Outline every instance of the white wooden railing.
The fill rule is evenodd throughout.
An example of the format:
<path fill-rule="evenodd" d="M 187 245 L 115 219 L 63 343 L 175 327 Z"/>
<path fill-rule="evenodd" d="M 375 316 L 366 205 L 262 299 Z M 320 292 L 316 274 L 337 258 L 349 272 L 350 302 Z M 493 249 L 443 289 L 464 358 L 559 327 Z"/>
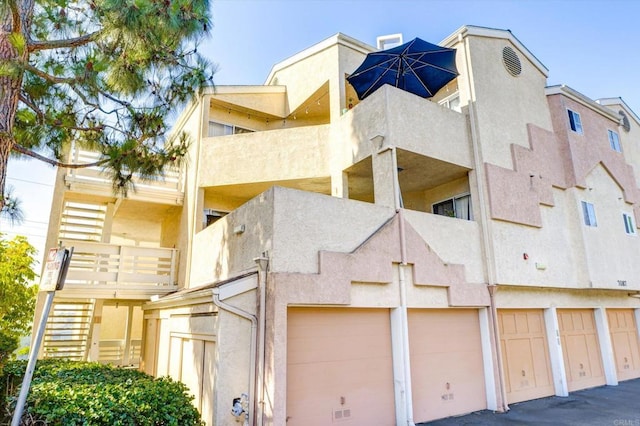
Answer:
<path fill-rule="evenodd" d="M 183 174 L 180 168 L 172 167 L 165 168 L 163 175 L 154 180 L 143 180 L 138 174 L 134 174 L 133 182 L 135 189 L 135 193 L 140 193 L 146 196 L 154 195 L 175 198 L 180 202 L 182 201 L 184 186 Z M 74 168 L 67 169 L 66 180 L 68 185 L 77 187 L 88 186 L 95 188 L 96 186 L 111 190 L 112 186 L 112 182 L 109 176 L 103 171 L 102 167 L 97 166 L 72 169 Z M 100 153 L 76 148 L 72 148 L 70 162 L 73 164 L 83 164 L 94 163 L 100 159 Z"/>
<path fill-rule="evenodd" d="M 81 241 L 63 240 L 61 245 L 74 248 L 65 284 L 65 290 L 73 291 L 83 289 L 89 292 L 102 289 L 111 292 L 121 292 L 125 291 L 132 293 L 138 292 L 140 296 L 147 294 L 164 294 L 177 290 L 177 270 L 178 250 L 168 248 L 150 248 Z"/>

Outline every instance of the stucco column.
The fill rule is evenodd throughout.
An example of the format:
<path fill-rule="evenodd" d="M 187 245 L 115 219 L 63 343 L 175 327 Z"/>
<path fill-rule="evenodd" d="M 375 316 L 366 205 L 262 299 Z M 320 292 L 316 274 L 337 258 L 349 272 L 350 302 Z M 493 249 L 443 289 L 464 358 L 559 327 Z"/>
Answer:
<path fill-rule="evenodd" d="M 343 198 L 349 198 L 348 179 L 348 173 L 340 171 L 336 171 L 331 174 L 331 179 L 332 195 L 336 197 Z"/>
<path fill-rule="evenodd" d="M 562 349 L 556 307 L 551 307 L 544 310 L 544 317 L 550 358 L 550 362 L 554 383 L 555 395 L 564 397 L 568 396 L 568 387 Z"/>
<path fill-rule="evenodd" d="M 102 316 L 103 304 L 103 300 L 99 299 L 95 303 L 93 311 L 93 319 L 92 319 L 87 357 L 87 361 L 99 361 L 99 345 L 101 328 Z"/>
<path fill-rule="evenodd" d="M 478 310 L 479 318 L 480 332 L 483 360 L 483 367 L 485 379 L 485 389 L 487 406 L 487 410 L 498 411 L 498 399 L 493 361 L 493 346 L 491 338 L 491 328 L 489 314 L 490 316 L 489 308 L 481 308 Z"/>
<path fill-rule="evenodd" d="M 596 328 L 600 345 L 602 360 L 606 383 L 608 385 L 616 386 L 618 384 L 614 353 L 610 335 L 607 316 L 605 308 L 594 308 L 594 313 Z"/>
<path fill-rule="evenodd" d="M 378 145 L 375 141 L 376 138 L 383 138 L 382 136 L 378 136 L 373 140 L 374 144 L 374 151 L 372 155 L 372 166 L 374 193 L 374 203 L 382 206 L 397 208 L 399 203 L 396 199 L 398 195 L 396 189 L 397 183 L 397 170 L 394 147 L 384 147 L 378 150 L 375 146 Z"/>

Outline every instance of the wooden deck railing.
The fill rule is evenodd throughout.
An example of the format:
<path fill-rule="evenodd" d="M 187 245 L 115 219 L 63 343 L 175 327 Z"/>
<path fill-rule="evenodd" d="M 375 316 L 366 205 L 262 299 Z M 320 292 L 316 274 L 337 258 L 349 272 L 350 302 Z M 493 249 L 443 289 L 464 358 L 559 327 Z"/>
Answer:
<path fill-rule="evenodd" d="M 182 170 L 173 166 L 165 170 L 163 175 L 154 180 L 142 179 L 139 175 L 134 174 L 133 182 L 135 189 L 135 193 L 144 194 L 145 197 L 150 197 L 154 195 L 167 198 L 175 198 L 181 203 L 184 191 L 184 183 Z M 103 171 L 102 167 L 95 166 L 72 169 L 68 169 L 66 176 L 66 182 L 71 186 L 79 187 L 88 186 L 92 188 L 101 187 L 107 190 L 111 191 L 112 185 L 110 177 Z M 73 164 L 84 164 L 96 162 L 100 159 L 100 154 L 96 152 L 84 150 L 76 148 L 72 148 L 70 162 Z"/>
<path fill-rule="evenodd" d="M 140 297 L 146 294 L 164 294 L 177 290 L 177 264 L 178 250 L 168 248 L 150 248 L 68 240 L 61 243 L 66 247 L 73 247 L 74 249 L 66 280 L 65 290 L 78 290 L 83 289 L 87 292 L 102 290 L 117 292 L 126 291 L 131 294 L 138 292 Z"/>

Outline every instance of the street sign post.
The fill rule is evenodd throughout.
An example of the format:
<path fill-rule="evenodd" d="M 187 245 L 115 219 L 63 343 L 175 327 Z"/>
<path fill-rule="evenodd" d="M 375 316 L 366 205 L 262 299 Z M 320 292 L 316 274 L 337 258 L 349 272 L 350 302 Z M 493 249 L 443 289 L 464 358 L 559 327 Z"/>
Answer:
<path fill-rule="evenodd" d="M 43 273 L 41 279 L 39 290 L 47 293 L 41 318 L 29 356 L 27 367 L 16 406 L 13 416 L 11 426 L 19 426 L 26 401 L 37 359 L 37 357 L 44 334 L 48 317 L 56 290 L 60 290 L 63 288 L 73 251 L 73 247 L 67 249 L 63 247 L 49 249 Z"/>

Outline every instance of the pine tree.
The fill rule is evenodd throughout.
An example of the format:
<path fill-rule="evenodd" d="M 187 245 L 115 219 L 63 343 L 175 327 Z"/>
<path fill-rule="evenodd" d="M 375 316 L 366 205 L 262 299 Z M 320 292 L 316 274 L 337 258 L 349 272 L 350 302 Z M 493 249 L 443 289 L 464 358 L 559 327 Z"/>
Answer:
<path fill-rule="evenodd" d="M 148 178 L 160 175 L 167 165 L 177 165 L 187 151 L 188 140 L 185 135 L 168 135 L 168 114 L 189 100 L 201 88 L 211 82 L 214 69 L 196 50 L 210 26 L 209 0 L 0 0 L 0 211 L 6 212 L 13 201 L 6 193 L 6 168 L 10 154 L 26 155 L 59 167 L 101 166 L 112 178 L 114 190 L 124 194 L 132 188 L 133 174 Z M 71 144 L 100 152 L 100 160 L 91 164 L 70 164 L 65 157 Z"/>

